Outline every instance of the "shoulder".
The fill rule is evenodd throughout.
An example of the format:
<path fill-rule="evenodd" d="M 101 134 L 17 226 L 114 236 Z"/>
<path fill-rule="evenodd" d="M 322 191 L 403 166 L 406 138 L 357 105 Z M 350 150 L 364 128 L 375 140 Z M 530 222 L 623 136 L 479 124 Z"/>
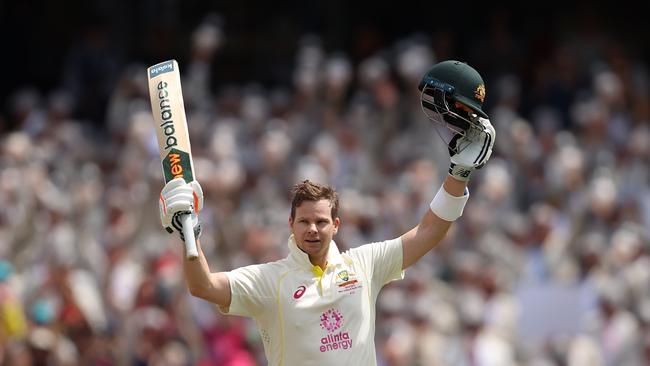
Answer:
<path fill-rule="evenodd" d="M 397 238 L 364 244 L 347 250 L 343 253 L 353 257 L 361 255 L 366 255 L 369 253 L 394 249 L 401 249 L 402 242 L 401 237 Z"/>
<path fill-rule="evenodd" d="M 237 268 L 231 271 L 230 270 L 230 274 L 241 275 L 247 275 L 266 278 L 269 279 L 275 278 L 292 269 L 289 262 L 286 258 L 277 261 L 258 264 L 254 264 Z"/>

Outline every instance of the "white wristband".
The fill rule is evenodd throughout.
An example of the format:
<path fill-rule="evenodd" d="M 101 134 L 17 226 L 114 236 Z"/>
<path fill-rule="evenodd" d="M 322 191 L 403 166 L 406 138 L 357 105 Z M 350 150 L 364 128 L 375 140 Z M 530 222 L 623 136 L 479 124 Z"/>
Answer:
<path fill-rule="evenodd" d="M 464 208 L 469 197 L 469 190 L 465 187 L 465 195 L 458 197 L 450 194 L 444 190 L 444 186 L 441 186 L 430 204 L 431 211 L 440 218 L 447 221 L 454 221 L 462 215 Z"/>

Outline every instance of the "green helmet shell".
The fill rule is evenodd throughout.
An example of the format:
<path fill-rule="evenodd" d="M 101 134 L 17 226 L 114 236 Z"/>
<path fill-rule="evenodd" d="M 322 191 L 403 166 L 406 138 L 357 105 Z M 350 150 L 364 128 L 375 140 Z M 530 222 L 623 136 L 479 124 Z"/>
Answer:
<path fill-rule="evenodd" d="M 435 64 L 425 75 L 420 84 L 420 91 L 424 87 L 425 83 L 430 85 L 435 84 L 437 85 L 441 82 L 448 85 L 447 90 L 450 94 L 451 98 L 460 102 L 470 107 L 479 115 L 484 118 L 489 118 L 482 108 L 486 93 L 485 85 L 481 76 L 474 68 L 463 62 L 452 60 L 448 60 Z"/>

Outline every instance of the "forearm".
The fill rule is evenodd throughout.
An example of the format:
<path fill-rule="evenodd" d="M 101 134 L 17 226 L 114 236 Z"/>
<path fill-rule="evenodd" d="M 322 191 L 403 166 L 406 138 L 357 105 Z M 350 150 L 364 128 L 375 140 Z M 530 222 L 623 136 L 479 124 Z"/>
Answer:
<path fill-rule="evenodd" d="M 204 292 L 211 287 L 210 274 L 210 270 L 199 240 L 196 240 L 199 257 L 194 260 L 188 260 L 183 257 L 183 265 L 186 283 L 190 292 L 195 296 L 199 296 L 199 294 Z"/>
<path fill-rule="evenodd" d="M 427 210 L 418 225 L 402 236 L 403 254 L 403 269 L 408 268 L 438 244 L 445 236 L 453 222 L 443 220 L 435 215 L 431 210 Z"/>
<path fill-rule="evenodd" d="M 439 243 L 446 235 L 452 223 L 460 214 L 467 198 L 460 198 L 466 195 L 467 182 L 458 180 L 448 175 L 443 184 L 444 192 L 439 192 L 432 204 L 437 209 L 432 208 L 426 211 L 418 225 L 402 236 L 403 254 L 403 269 L 407 268 L 413 264 Z M 443 194 L 445 191 L 449 198 L 442 197 L 440 201 L 445 204 L 436 203 L 439 199 L 438 195 Z"/>
<path fill-rule="evenodd" d="M 230 285 L 228 277 L 224 272 L 211 273 L 200 243 L 197 239 L 197 246 L 199 257 L 195 260 L 188 260 L 184 259 L 184 269 L 185 277 L 190 293 L 195 296 L 211 302 L 225 308 L 230 307 L 231 298 Z"/>

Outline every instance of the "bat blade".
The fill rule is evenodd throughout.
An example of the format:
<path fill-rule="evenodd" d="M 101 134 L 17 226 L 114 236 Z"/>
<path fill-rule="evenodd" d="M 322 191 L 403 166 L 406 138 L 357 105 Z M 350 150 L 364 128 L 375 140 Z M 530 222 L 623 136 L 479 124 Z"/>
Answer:
<path fill-rule="evenodd" d="M 184 105 L 178 63 L 174 60 L 168 60 L 152 66 L 147 69 L 149 92 L 159 148 L 164 181 L 166 183 L 173 179 L 180 177 L 189 183 L 194 180 L 194 173 L 190 142 Z M 185 240 L 187 259 L 198 258 L 198 254 L 189 216 L 181 218 Z M 187 229 L 185 225 L 190 225 Z"/>
<path fill-rule="evenodd" d="M 177 62 L 173 59 L 148 67 L 148 73 L 149 89 L 153 114 L 156 125 L 156 130 L 164 179 L 165 183 L 177 177 L 183 177 L 187 183 L 193 181 L 193 166 L 189 136 L 181 86 L 180 75 Z"/>

